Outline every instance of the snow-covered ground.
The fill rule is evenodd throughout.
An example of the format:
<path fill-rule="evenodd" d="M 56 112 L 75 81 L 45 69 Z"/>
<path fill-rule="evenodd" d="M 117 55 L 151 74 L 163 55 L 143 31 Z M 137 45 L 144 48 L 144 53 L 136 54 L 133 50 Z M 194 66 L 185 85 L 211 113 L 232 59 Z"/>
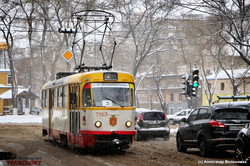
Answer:
<path fill-rule="evenodd" d="M 42 116 L 34 115 L 7 115 L 5 116 L 0 116 L 0 124 L 13 123 L 42 123 Z"/>

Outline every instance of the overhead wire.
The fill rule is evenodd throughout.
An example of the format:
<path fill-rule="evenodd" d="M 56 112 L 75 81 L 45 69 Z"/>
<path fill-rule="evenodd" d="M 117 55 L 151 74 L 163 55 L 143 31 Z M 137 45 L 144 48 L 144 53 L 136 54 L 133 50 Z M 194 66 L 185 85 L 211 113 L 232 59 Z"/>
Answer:
<path fill-rule="evenodd" d="M 177 21 L 192 22 L 199 21 L 210 22 L 212 23 L 205 23 L 199 24 L 193 25 L 195 24 L 189 25 L 187 25 L 179 24 L 175 26 L 181 26 L 182 29 L 186 29 L 195 27 L 204 26 L 218 25 L 219 24 L 228 23 L 239 20 L 244 19 L 250 19 L 250 16 L 246 16 L 242 17 L 238 17 L 233 19 L 234 20 L 228 20 L 212 22 L 215 21 L 211 19 L 179 19 L 166 19 L 163 21 Z M 20 28 L 22 29 L 12 29 L 9 31 L 20 32 L 28 32 L 28 28 L 27 28 L 23 26 L 15 25 L 11 25 L 11 27 Z M 34 28 L 32 32 L 42 32 L 45 30 L 38 28 Z M 46 30 L 46 32 L 56 32 L 53 30 Z M 0 26 L 6 26 L 2 23 L 0 23 Z M 114 31 L 113 29 L 113 32 L 121 32 L 119 31 Z M 87 33 L 91 33 L 91 31 L 89 32 L 85 32 Z M 120 22 L 114 22 L 117 23 L 122 23 Z M 130 32 L 128 31 L 122 31 L 125 32 Z M 79 33 L 83 33 L 81 32 L 76 32 Z M 23 20 L 25 20 L 24 18 Z M 120 19 L 119 21 L 121 21 Z"/>

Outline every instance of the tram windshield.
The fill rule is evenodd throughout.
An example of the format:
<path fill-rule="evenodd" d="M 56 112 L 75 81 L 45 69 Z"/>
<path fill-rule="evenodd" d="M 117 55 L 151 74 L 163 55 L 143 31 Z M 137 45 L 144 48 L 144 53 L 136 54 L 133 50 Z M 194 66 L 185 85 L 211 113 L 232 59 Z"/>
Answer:
<path fill-rule="evenodd" d="M 92 84 L 87 84 L 84 86 L 83 95 L 83 105 L 86 107 L 127 107 L 134 106 L 134 85 L 129 83 L 90 83 Z"/>

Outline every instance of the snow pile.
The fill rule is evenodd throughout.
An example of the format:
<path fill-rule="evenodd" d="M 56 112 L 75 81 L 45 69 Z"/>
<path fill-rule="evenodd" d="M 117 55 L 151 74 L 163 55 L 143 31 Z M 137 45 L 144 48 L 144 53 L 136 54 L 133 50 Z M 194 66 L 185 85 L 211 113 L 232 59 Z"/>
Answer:
<path fill-rule="evenodd" d="M 8 115 L 4 116 L 0 116 L 0 124 L 13 123 L 21 123 L 19 124 L 26 123 L 42 123 L 42 116 L 32 115 Z"/>
<path fill-rule="evenodd" d="M 174 129 L 170 129 L 170 134 L 171 134 L 175 135 L 177 132 L 178 128 Z"/>

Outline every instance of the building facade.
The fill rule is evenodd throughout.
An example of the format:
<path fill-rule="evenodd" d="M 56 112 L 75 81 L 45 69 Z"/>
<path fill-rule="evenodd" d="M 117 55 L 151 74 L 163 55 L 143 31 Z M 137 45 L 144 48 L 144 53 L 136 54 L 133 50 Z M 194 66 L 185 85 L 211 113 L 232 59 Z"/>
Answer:
<path fill-rule="evenodd" d="M 220 102 L 232 101 L 232 99 L 225 100 L 221 101 L 218 101 L 218 97 L 216 96 L 234 96 L 232 95 L 241 96 L 250 95 L 250 70 L 242 69 L 236 69 L 232 71 L 231 70 L 221 71 L 217 74 L 213 74 L 209 76 L 206 77 L 208 81 L 212 91 L 213 91 L 212 98 L 213 103 Z M 209 105 L 206 94 L 206 93 L 203 89 L 202 94 L 202 105 Z M 237 91 L 236 89 L 234 90 L 237 86 Z"/>
<path fill-rule="evenodd" d="M 171 74 L 167 75 L 162 75 L 161 78 L 160 82 L 158 82 L 159 89 L 156 88 L 156 83 L 154 77 L 155 76 L 150 75 L 146 76 L 142 82 L 138 85 L 137 86 L 136 92 L 137 100 L 137 107 L 152 109 L 162 110 L 166 113 L 169 114 L 173 114 L 181 110 L 185 109 L 194 108 L 200 105 L 201 101 L 200 100 L 200 94 L 199 92 L 197 97 L 189 98 L 184 95 L 183 94 L 183 87 L 184 85 L 182 84 L 183 78 L 182 80 L 182 75 L 174 74 Z M 162 108 L 161 102 L 159 96 L 162 96 L 165 103 L 166 108 Z"/>
<path fill-rule="evenodd" d="M 13 103 L 12 92 L 11 87 L 12 89 L 11 82 L 11 76 L 9 67 L 7 62 L 8 62 L 6 54 L 6 51 L 8 48 L 7 44 L 2 40 L 0 40 L 0 115 L 7 114 L 13 114 Z M 27 89 L 21 86 L 17 86 L 17 92 L 16 96 L 17 100 L 17 113 L 19 114 L 23 114 L 26 112 L 30 112 L 32 107 L 35 105 L 35 99 L 38 97 Z"/>

